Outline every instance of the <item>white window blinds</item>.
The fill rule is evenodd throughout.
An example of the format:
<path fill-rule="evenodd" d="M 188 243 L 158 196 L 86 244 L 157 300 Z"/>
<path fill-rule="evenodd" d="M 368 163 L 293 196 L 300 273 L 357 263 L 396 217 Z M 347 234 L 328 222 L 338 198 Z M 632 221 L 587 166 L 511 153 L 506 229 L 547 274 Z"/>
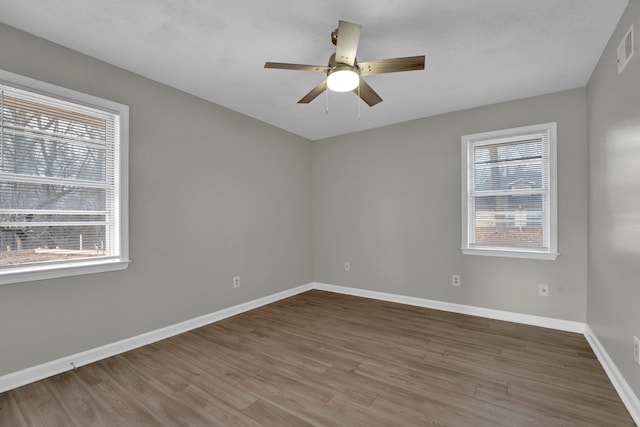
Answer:
<path fill-rule="evenodd" d="M 119 182 L 120 146 L 120 114 L 45 95 L 0 83 L 0 270 L 21 266 L 115 257 L 120 256 L 120 187 Z"/>
<path fill-rule="evenodd" d="M 555 174 L 553 157 L 555 153 L 555 123 L 473 135 L 463 137 L 463 154 L 464 158 L 463 175 L 464 200 L 463 249 L 464 253 L 496 254 L 515 253 L 524 256 L 528 253 L 551 254 L 555 257 Z"/>

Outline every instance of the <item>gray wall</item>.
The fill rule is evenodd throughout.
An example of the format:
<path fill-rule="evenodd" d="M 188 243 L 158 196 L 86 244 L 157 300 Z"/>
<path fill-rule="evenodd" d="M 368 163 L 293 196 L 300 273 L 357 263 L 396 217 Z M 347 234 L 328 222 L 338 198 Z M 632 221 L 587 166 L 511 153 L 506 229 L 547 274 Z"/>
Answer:
<path fill-rule="evenodd" d="M 452 113 L 330 139 L 313 142 L 313 276 L 315 281 L 410 296 L 577 321 L 586 321 L 586 216 L 587 194 L 586 89 L 582 88 L 568 91 Z M 531 260 L 461 255 L 461 135 L 541 123 L 558 121 L 559 256 L 556 261 Z M 549 297 L 538 297 L 538 283 L 549 284 Z M 462 286 L 457 288 L 450 285 L 453 272 L 462 274 Z M 344 261 L 351 262 L 351 272 L 344 272 Z"/>
<path fill-rule="evenodd" d="M 311 282 L 311 147 L 308 141 L 247 117 L 0 24 L 0 68 L 5 70 L 130 105 L 130 254 L 133 261 L 128 270 L 62 279 L 0 286 L 0 375 L 106 344 L 250 300 Z M 241 275 L 241 288 L 232 290 L 232 276 Z"/>
<path fill-rule="evenodd" d="M 638 395 L 640 378 L 632 359 L 632 335 L 640 335 L 640 311 L 633 304 L 639 300 L 640 210 L 640 79 L 638 55 L 620 78 L 615 70 L 615 47 L 633 21 L 640 32 L 638 0 L 632 0 L 587 87 L 443 115 L 311 143 L 252 119 L 0 24 L 0 68 L 126 104 L 131 106 L 130 190 L 131 266 L 126 271 L 46 281 L 0 286 L 0 375 L 122 339 L 313 281 L 571 320 L 588 322 Z M 554 262 L 461 255 L 460 249 L 460 135 L 551 121 L 558 121 L 559 223 L 559 258 Z M 538 283 L 550 284 L 550 297 L 537 297 Z M 462 274 L 462 286 L 456 289 L 449 284 L 452 272 Z M 231 290 L 231 276 L 241 274 L 242 288 Z M 587 194 L 590 223 L 587 270 Z M 343 262 L 351 262 L 351 272 L 344 272 Z"/>
<path fill-rule="evenodd" d="M 589 193 L 588 213 L 589 217 L 588 274 L 588 323 L 636 394 L 640 397 L 640 367 L 633 361 L 633 335 L 640 337 L 640 56 L 638 33 L 640 29 L 640 0 L 631 0 L 588 84 Z M 619 43 L 631 24 L 635 24 L 635 54 L 622 74 L 617 74 L 616 51 Z"/>

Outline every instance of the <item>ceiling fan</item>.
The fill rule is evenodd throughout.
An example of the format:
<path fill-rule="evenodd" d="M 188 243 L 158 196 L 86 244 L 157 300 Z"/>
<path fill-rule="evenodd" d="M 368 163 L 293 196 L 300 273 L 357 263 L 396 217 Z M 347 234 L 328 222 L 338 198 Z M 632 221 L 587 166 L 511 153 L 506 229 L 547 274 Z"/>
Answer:
<path fill-rule="evenodd" d="M 327 66 L 297 64 L 270 62 L 265 63 L 265 68 L 295 70 L 325 73 L 328 77 L 297 102 L 303 104 L 308 104 L 328 88 L 333 91 L 340 92 L 352 91 L 371 107 L 383 100 L 361 77 L 370 75 L 405 71 L 420 70 L 425 69 L 425 55 L 417 56 L 386 59 L 363 62 L 357 62 L 356 55 L 362 28 L 360 25 L 340 20 L 337 29 L 333 30 L 331 37 L 332 42 L 336 47 L 336 52 L 330 56 Z"/>

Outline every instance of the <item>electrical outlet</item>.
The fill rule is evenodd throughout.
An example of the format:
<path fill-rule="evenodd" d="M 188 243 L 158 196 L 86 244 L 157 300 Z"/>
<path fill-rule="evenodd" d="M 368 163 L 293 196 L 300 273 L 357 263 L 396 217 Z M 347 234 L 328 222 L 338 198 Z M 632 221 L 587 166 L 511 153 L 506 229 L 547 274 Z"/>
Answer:
<path fill-rule="evenodd" d="M 549 294 L 549 288 L 547 284 L 539 284 L 539 296 L 542 296 L 547 297 Z"/>
<path fill-rule="evenodd" d="M 233 288 L 239 288 L 240 286 L 240 276 L 234 276 L 233 279 Z"/>
<path fill-rule="evenodd" d="M 344 265 L 344 270 L 348 272 L 349 270 L 350 272 L 350 262 L 345 262 Z"/>
<path fill-rule="evenodd" d="M 640 339 L 636 336 L 634 336 L 634 359 L 636 362 L 636 363 L 640 364 Z"/>
<path fill-rule="evenodd" d="M 461 279 L 459 274 L 453 274 L 451 277 L 451 285 L 454 286 L 460 286 L 461 284 Z"/>

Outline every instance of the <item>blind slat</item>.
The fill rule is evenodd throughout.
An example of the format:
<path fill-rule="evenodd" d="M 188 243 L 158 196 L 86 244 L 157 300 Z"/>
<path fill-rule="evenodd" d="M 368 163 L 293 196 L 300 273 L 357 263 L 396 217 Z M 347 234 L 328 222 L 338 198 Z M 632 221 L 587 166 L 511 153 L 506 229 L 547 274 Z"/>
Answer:
<path fill-rule="evenodd" d="M 34 176 L 13 174 L 0 173 L 0 182 L 27 183 L 37 184 L 58 185 L 72 187 L 99 188 L 108 189 L 113 187 L 113 183 L 106 182 L 86 181 L 80 180 Z"/>

